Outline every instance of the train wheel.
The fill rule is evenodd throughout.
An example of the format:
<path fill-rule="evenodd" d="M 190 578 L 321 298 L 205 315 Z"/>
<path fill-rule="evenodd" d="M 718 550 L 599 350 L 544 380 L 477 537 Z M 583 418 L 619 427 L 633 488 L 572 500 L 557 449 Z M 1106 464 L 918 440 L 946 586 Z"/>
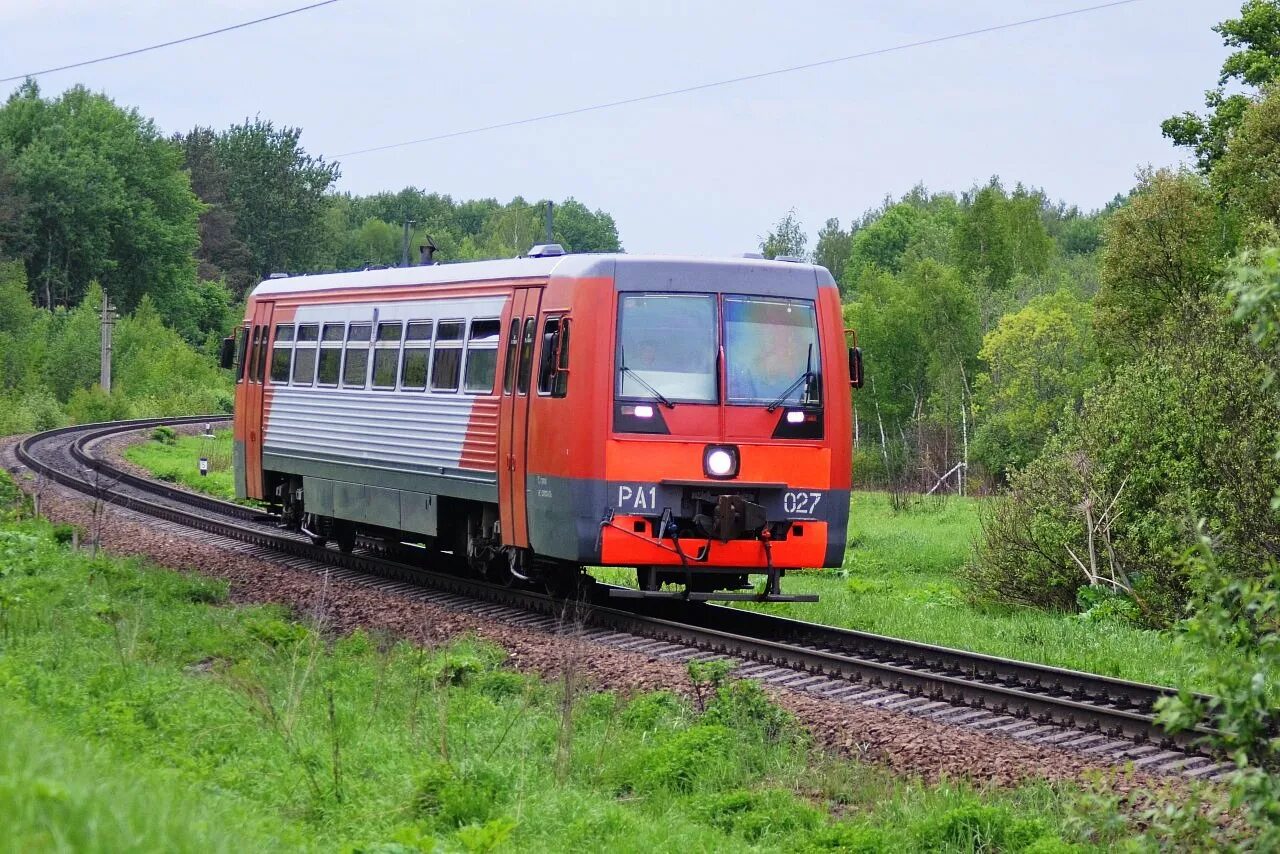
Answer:
<path fill-rule="evenodd" d="M 350 554 L 353 550 L 355 545 L 356 533 L 354 524 L 348 521 L 336 521 L 333 527 L 334 539 L 339 549 L 344 553 Z"/>

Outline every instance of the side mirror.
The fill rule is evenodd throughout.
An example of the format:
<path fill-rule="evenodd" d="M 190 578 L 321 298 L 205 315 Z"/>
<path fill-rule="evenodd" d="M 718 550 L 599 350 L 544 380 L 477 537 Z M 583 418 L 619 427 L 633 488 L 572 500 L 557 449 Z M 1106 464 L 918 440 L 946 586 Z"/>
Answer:
<path fill-rule="evenodd" d="M 849 363 L 850 385 L 854 388 L 861 388 L 863 385 L 863 368 L 861 351 L 859 347 L 855 346 L 849 348 Z"/>
<path fill-rule="evenodd" d="M 219 356 L 219 363 L 221 368 L 226 369 L 230 369 L 233 367 L 235 351 L 235 339 L 233 335 L 222 339 Z"/>

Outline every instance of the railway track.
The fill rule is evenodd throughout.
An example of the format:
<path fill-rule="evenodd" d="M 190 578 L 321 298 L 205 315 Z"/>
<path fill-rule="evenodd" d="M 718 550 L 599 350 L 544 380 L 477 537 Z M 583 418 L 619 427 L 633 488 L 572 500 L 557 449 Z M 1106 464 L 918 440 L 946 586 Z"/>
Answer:
<path fill-rule="evenodd" d="M 1172 689 L 805 622 L 715 604 L 610 598 L 606 584 L 588 584 L 572 605 L 539 592 L 495 585 L 423 567 L 428 553 L 386 553 L 365 542 L 350 554 L 315 545 L 302 535 L 280 529 L 263 512 L 123 472 L 92 453 L 93 445 L 115 434 L 158 426 L 226 421 L 215 416 L 145 420 L 65 428 L 31 436 L 15 447 L 16 460 L 35 474 L 127 510 L 201 532 L 217 543 L 232 543 L 301 568 L 334 572 L 341 578 L 527 626 L 555 630 L 569 611 L 587 640 L 676 660 L 718 657 L 740 661 L 739 675 L 841 702 L 863 704 L 1002 734 L 1028 742 L 1055 745 L 1149 770 L 1217 780 L 1232 769 L 1195 749 L 1194 740 L 1208 729 L 1169 736 L 1154 720 L 1154 704 Z"/>

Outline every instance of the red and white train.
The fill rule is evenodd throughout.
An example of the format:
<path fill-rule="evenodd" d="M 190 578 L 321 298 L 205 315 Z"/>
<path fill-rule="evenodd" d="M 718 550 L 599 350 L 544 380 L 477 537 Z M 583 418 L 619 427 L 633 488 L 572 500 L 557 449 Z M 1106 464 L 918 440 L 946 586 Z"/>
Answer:
<path fill-rule="evenodd" d="M 551 244 L 519 259 L 271 278 L 254 288 L 237 339 L 223 351 L 237 374 L 233 453 L 237 494 L 274 505 L 288 524 L 349 551 L 358 534 L 426 544 L 493 578 L 564 584 L 592 565 L 635 567 L 642 594 L 751 599 L 749 575 L 767 575 L 763 598 L 783 598 L 777 579 L 788 569 L 840 566 L 846 548 L 851 470 L 851 387 L 860 384 L 860 354 L 846 345 L 837 288 L 826 268 L 757 258 L 711 260 L 615 255 L 567 255 Z"/>

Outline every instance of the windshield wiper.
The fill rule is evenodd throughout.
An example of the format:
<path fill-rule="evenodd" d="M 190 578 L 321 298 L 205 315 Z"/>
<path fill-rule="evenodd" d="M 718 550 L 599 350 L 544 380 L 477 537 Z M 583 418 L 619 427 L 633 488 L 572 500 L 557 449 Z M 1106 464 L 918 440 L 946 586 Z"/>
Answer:
<path fill-rule="evenodd" d="M 622 358 L 623 363 L 620 368 L 620 372 L 624 375 L 629 374 L 639 383 L 652 394 L 654 399 L 669 409 L 674 409 L 676 405 L 649 383 L 636 371 L 625 365 L 625 356 L 623 353 Z"/>
<path fill-rule="evenodd" d="M 806 361 L 806 367 L 804 371 L 796 380 L 792 382 L 780 396 L 766 407 L 766 411 L 771 413 L 781 406 L 794 391 L 803 384 L 817 378 L 811 369 L 812 357 L 812 342 L 808 347 L 808 353 Z"/>

